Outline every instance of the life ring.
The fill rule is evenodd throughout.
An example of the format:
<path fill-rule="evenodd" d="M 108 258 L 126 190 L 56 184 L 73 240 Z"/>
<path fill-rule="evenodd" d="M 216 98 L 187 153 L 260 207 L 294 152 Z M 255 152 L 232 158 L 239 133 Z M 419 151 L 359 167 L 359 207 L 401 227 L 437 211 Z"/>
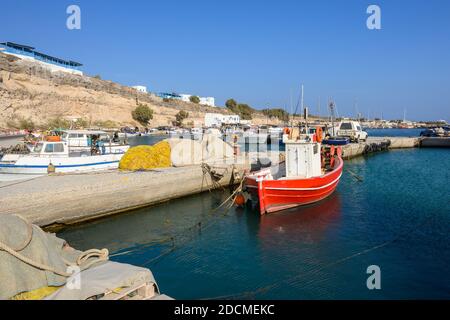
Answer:
<path fill-rule="evenodd" d="M 319 144 L 320 143 L 323 141 L 323 132 L 322 127 L 318 126 L 316 128 L 316 140 Z"/>

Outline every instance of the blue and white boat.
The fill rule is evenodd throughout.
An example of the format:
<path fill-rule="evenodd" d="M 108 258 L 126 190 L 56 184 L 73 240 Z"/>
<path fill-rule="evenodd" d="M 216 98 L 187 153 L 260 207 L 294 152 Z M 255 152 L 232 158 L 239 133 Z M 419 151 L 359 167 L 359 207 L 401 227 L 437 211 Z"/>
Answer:
<path fill-rule="evenodd" d="M 67 141 L 61 141 L 55 142 L 43 141 L 36 144 L 30 154 L 5 154 L 0 160 L 0 174 L 46 174 L 54 169 L 55 173 L 81 172 L 114 169 L 118 168 L 119 162 L 123 155 L 129 147 L 127 146 L 122 146 L 121 150 L 116 150 L 112 152 L 108 152 L 108 146 L 102 146 L 98 152 L 77 149 L 76 151 L 70 149 Z"/>

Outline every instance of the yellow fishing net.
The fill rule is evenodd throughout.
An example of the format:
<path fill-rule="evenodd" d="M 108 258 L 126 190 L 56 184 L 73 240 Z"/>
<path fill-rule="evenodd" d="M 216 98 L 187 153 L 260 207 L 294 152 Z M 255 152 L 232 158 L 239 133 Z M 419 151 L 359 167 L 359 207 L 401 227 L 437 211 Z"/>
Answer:
<path fill-rule="evenodd" d="M 59 287 L 42 287 L 42 288 L 28 292 L 25 292 L 17 295 L 11 298 L 11 300 L 41 300 L 50 295 L 59 289 Z"/>
<path fill-rule="evenodd" d="M 152 146 L 148 146 L 144 145 L 135 147 L 129 149 L 122 158 L 119 164 L 119 169 L 124 170 L 134 171 L 143 170 L 149 170 L 157 168 L 166 168 L 171 166 L 171 150 L 170 145 L 167 141 L 162 141 Z"/>

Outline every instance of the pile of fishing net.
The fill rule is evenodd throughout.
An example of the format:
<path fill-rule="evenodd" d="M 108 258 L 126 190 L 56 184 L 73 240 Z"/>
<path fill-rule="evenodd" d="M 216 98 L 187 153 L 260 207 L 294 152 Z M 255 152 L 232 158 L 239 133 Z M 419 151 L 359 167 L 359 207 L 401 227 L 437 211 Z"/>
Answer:
<path fill-rule="evenodd" d="M 135 147 L 129 149 L 122 158 L 119 164 L 119 169 L 124 170 L 134 171 L 145 170 L 149 170 L 159 168 L 166 168 L 171 166 L 171 162 L 170 155 L 171 151 L 170 144 L 166 141 L 162 141 L 152 146 L 143 145 Z"/>
<path fill-rule="evenodd" d="M 122 170 L 136 171 L 143 170 L 150 170 L 160 168 L 189 166 L 190 165 L 197 165 L 203 163 L 210 163 L 219 162 L 234 156 L 234 151 L 232 147 L 221 139 L 213 135 L 205 135 L 201 142 L 189 139 L 167 139 L 158 143 L 153 146 L 139 146 L 130 148 L 122 158 L 118 166 Z"/>

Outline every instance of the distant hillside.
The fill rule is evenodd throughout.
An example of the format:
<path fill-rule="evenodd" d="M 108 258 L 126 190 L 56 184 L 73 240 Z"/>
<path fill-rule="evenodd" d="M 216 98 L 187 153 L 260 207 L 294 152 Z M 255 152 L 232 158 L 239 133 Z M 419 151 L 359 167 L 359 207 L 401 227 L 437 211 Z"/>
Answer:
<path fill-rule="evenodd" d="M 154 112 L 154 118 L 151 122 L 152 127 L 170 125 L 179 111 L 184 110 L 189 112 L 189 118 L 184 122 L 202 125 L 206 112 L 229 114 L 230 112 L 225 108 L 212 107 L 177 101 L 164 101 L 158 97 L 138 92 L 131 88 L 116 83 L 87 76 L 74 75 L 60 72 L 53 73 L 42 67 L 37 63 L 26 61 L 0 53 L 0 128 L 10 127 L 15 123 L 25 120 L 30 120 L 37 125 L 44 125 L 49 121 L 56 118 L 81 118 L 91 125 L 107 122 L 117 124 L 117 126 L 132 125 L 139 125 L 131 118 L 131 112 L 136 106 L 136 102 L 147 104 Z M 258 112 L 253 115 L 253 124 L 265 124 L 269 121 L 262 113 Z M 279 123 L 278 119 L 271 119 L 270 123 Z"/>

